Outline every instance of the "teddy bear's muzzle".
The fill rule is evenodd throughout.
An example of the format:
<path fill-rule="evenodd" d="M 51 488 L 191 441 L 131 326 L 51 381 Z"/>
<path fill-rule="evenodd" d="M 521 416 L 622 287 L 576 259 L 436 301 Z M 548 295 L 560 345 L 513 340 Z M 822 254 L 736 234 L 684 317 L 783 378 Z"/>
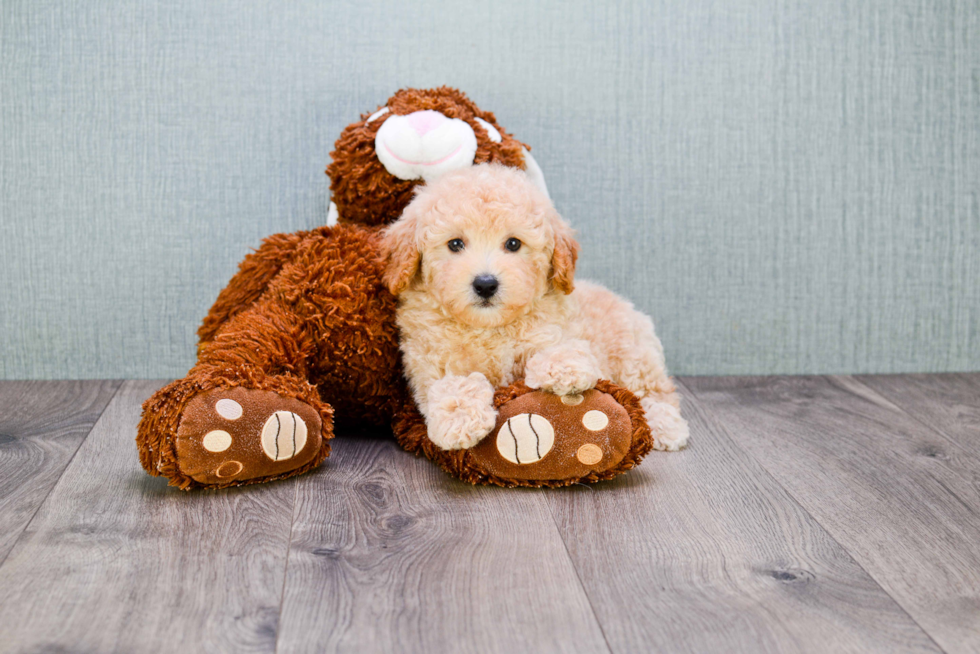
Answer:
<path fill-rule="evenodd" d="M 405 115 L 389 115 L 379 129 L 375 138 L 375 153 L 388 172 L 399 179 L 406 180 L 422 179 L 429 182 L 448 172 L 472 165 L 477 148 L 477 137 L 469 124 L 459 119 L 451 119 L 438 111 L 424 110 Z"/>

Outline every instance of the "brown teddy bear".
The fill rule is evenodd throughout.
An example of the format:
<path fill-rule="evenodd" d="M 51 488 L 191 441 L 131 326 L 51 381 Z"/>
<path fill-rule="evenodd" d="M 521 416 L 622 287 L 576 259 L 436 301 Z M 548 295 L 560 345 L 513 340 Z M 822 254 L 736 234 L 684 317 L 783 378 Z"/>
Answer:
<path fill-rule="evenodd" d="M 331 180 L 330 226 L 270 237 L 241 263 L 238 272 L 221 292 L 199 330 L 198 361 L 185 377 L 162 388 L 144 403 L 137 438 L 141 464 L 152 475 L 164 476 L 181 489 L 240 485 L 290 477 L 314 468 L 328 456 L 335 430 L 390 425 L 400 445 L 413 453 L 424 454 L 461 480 L 510 486 L 557 486 L 609 478 L 633 467 L 652 446 L 640 403 L 630 392 L 603 380 L 576 405 L 518 382 L 495 392 L 500 421 L 491 435 L 469 450 L 442 451 L 426 437 L 425 424 L 411 400 L 400 368 L 394 298 L 384 284 L 385 258 L 380 248 L 381 228 L 396 220 L 412 198 L 416 186 L 465 165 L 494 162 L 523 169 L 543 188 L 545 180 L 526 147 L 497 124 L 493 114 L 479 109 L 462 92 L 444 87 L 433 90 L 400 90 L 382 107 L 347 127 L 337 141 L 327 172 Z M 597 432 L 582 428 L 582 415 L 593 409 L 609 416 L 608 426 Z M 507 451 L 538 451 L 542 432 L 547 432 L 552 446 L 540 459 L 526 456 L 517 464 Z"/>

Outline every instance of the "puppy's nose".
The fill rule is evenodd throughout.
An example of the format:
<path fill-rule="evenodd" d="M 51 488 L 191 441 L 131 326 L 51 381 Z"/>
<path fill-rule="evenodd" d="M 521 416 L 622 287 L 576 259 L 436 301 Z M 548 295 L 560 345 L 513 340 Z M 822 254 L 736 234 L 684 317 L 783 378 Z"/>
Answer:
<path fill-rule="evenodd" d="M 480 275 L 473 280 L 472 285 L 477 295 L 485 299 L 491 298 L 497 291 L 499 287 L 499 283 L 496 277 L 492 275 Z"/>

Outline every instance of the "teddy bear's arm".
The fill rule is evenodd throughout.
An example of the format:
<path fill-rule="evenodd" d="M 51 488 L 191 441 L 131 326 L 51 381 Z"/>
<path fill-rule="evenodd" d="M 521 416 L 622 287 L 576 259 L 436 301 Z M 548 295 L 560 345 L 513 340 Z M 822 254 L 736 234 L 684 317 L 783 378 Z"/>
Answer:
<path fill-rule="evenodd" d="M 240 264 L 238 270 L 228 284 L 221 292 L 197 332 L 199 337 L 198 352 L 200 353 L 204 346 L 211 342 L 221 327 L 237 314 L 253 305 L 262 295 L 272 280 L 292 257 L 299 243 L 309 235 L 308 231 L 278 234 L 265 238 L 259 248 L 248 254 Z"/>

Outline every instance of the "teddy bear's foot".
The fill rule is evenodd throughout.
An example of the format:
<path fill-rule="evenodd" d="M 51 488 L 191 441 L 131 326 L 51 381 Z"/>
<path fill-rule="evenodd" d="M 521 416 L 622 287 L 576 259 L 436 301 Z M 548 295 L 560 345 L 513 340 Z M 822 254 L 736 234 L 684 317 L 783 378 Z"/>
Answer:
<path fill-rule="evenodd" d="M 578 395 L 560 396 L 543 391 L 533 390 L 521 382 L 496 392 L 497 423 L 493 431 L 472 448 L 449 452 L 437 448 L 426 435 L 424 422 L 412 406 L 406 409 L 396 422 L 394 429 L 396 437 L 407 450 L 424 454 L 458 478 L 473 483 L 513 486 L 552 487 L 609 479 L 634 467 L 652 447 L 652 438 L 639 401 L 631 392 L 601 379 L 594 388 Z"/>
<path fill-rule="evenodd" d="M 491 434 L 470 450 L 473 465 L 502 481 L 511 480 L 516 484 L 589 479 L 616 467 L 628 454 L 632 441 L 633 426 L 628 411 L 609 394 L 591 388 L 580 394 L 561 396 L 541 391 L 532 391 L 509 401 L 500 408 L 496 427 Z"/>
<path fill-rule="evenodd" d="M 290 475 L 313 462 L 321 452 L 321 417 L 313 407 L 297 399 L 279 396 L 276 392 L 235 387 L 230 389 L 214 389 L 195 396 L 186 404 L 177 432 L 176 446 L 177 462 L 182 473 L 200 484 L 210 486 L 228 486 L 260 479 L 267 480 Z"/>

